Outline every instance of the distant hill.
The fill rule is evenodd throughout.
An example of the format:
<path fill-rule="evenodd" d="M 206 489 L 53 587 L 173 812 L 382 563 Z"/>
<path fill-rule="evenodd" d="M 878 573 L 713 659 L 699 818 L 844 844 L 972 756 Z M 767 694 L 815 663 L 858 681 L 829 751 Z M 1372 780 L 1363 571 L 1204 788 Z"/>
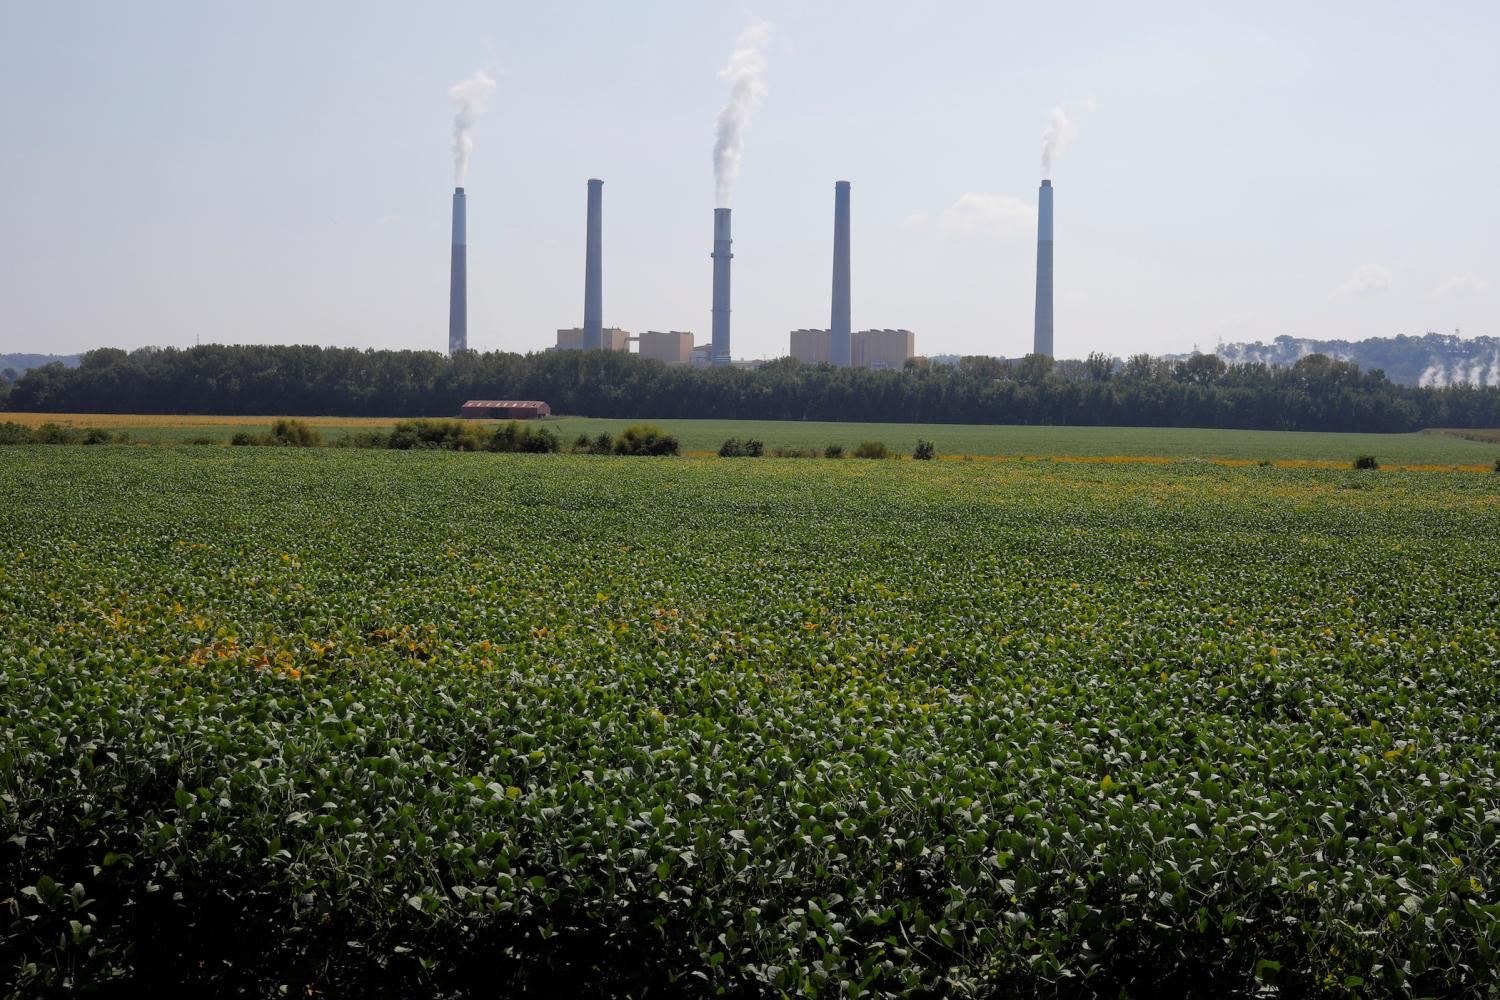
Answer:
<path fill-rule="evenodd" d="M 79 363 L 79 355 L 50 355 L 18 353 L 16 354 L 0 354 L 0 372 L 10 369 L 20 374 L 24 374 L 28 369 L 45 365 L 54 362 L 60 362 L 69 367 L 77 367 Z"/>
<path fill-rule="evenodd" d="M 1392 338 L 1373 338 L 1361 341 L 1319 340 L 1286 336 L 1277 337 L 1271 344 L 1254 343 L 1221 345 L 1214 352 L 1227 363 L 1260 362 L 1286 366 L 1309 354 L 1318 353 L 1357 364 L 1365 371 L 1380 369 L 1394 382 L 1407 385 L 1439 387 L 1463 383 L 1485 386 L 1500 386 L 1500 337 L 1462 338 L 1458 336 L 1428 333 L 1423 336 L 1399 336 Z"/>

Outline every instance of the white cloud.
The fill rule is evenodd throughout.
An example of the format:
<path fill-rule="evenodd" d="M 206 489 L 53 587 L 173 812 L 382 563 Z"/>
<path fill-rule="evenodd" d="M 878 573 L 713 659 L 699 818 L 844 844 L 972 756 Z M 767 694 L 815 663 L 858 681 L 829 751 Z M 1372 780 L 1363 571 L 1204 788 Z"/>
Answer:
<path fill-rule="evenodd" d="M 938 216 L 937 224 L 944 233 L 955 235 L 977 235 L 1005 231 L 1026 232 L 1036 225 L 1036 207 L 1021 199 L 1006 195 L 970 192 L 964 194 Z"/>
<path fill-rule="evenodd" d="M 1473 294 L 1486 290 L 1489 286 L 1487 282 L 1480 279 L 1471 274 L 1464 274 L 1451 277 L 1439 284 L 1433 293 L 1440 296 L 1464 295 Z"/>
<path fill-rule="evenodd" d="M 1375 264 L 1366 264 L 1358 269 L 1350 279 L 1336 288 L 1331 294 L 1333 298 L 1353 295 L 1362 296 L 1370 296 L 1387 290 L 1392 283 L 1392 274 L 1389 268 Z"/>

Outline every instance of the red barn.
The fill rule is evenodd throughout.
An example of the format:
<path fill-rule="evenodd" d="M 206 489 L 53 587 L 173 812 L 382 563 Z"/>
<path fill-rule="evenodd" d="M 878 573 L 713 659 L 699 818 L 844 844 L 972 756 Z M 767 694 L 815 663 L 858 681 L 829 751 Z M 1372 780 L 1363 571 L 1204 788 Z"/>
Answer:
<path fill-rule="evenodd" d="M 515 420 L 535 419 L 552 415 L 550 407 L 546 402 L 538 401 L 490 400 L 470 400 L 461 407 L 460 416 L 464 418 L 482 419 Z"/>

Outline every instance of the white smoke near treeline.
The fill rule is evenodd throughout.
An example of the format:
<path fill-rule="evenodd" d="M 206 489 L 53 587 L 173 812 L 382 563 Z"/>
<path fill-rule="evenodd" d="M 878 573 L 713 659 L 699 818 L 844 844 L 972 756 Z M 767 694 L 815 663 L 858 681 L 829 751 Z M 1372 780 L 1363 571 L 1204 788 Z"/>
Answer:
<path fill-rule="evenodd" d="M 762 21 L 754 21 L 741 33 L 729 61 L 718 75 L 730 83 L 729 99 L 716 117 L 715 126 L 714 164 L 717 207 L 728 207 L 742 158 L 745 132 L 751 117 L 765 95 L 764 75 L 766 68 L 765 48 L 770 38 L 770 26 Z"/>
<path fill-rule="evenodd" d="M 455 105 L 455 113 L 453 123 L 453 142 L 455 186 L 464 186 L 469 157 L 473 148 L 473 134 L 479 120 L 484 114 L 488 100 L 495 86 L 495 81 L 482 70 L 476 70 L 470 77 L 450 88 L 448 92 Z"/>

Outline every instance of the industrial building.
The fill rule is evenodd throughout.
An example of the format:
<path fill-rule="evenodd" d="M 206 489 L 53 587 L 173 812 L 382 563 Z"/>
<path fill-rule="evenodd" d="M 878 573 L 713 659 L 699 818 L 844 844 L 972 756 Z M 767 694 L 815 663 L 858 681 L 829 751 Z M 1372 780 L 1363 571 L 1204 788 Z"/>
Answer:
<path fill-rule="evenodd" d="M 658 360 L 670 365 L 691 365 L 693 360 L 694 345 L 692 333 L 679 331 L 662 332 L 656 331 L 642 332 L 637 338 L 639 356 L 644 359 Z"/>
<path fill-rule="evenodd" d="M 628 351 L 631 337 L 628 332 L 617 328 L 602 328 L 600 332 L 600 349 L 616 351 Z M 586 345 L 586 331 L 581 328 L 557 329 L 555 350 L 577 350 L 584 349 Z"/>
<path fill-rule="evenodd" d="M 830 331 L 823 329 L 798 329 L 790 333 L 790 352 L 792 357 L 806 364 L 831 363 L 830 354 Z"/>
<path fill-rule="evenodd" d="M 871 329 L 854 333 L 851 339 L 851 361 L 854 366 L 871 369 L 901 369 L 914 354 L 914 334 L 908 329 Z"/>
<path fill-rule="evenodd" d="M 853 333 L 850 337 L 851 365 L 871 369 L 901 369 L 909 358 L 915 357 L 913 332 L 903 329 L 872 329 Z M 791 357 L 808 364 L 832 363 L 833 339 L 830 330 L 801 329 L 790 332 Z"/>
<path fill-rule="evenodd" d="M 464 418 L 479 419 L 519 420 L 546 417 L 551 415 L 550 405 L 540 401 L 489 400 L 469 400 L 461 407 L 460 416 Z"/>
<path fill-rule="evenodd" d="M 831 314 L 828 362 L 837 366 L 849 366 L 852 360 L 851 305 L 850 182 L 838 181 L 835 186 L 835 210 Z"/>

